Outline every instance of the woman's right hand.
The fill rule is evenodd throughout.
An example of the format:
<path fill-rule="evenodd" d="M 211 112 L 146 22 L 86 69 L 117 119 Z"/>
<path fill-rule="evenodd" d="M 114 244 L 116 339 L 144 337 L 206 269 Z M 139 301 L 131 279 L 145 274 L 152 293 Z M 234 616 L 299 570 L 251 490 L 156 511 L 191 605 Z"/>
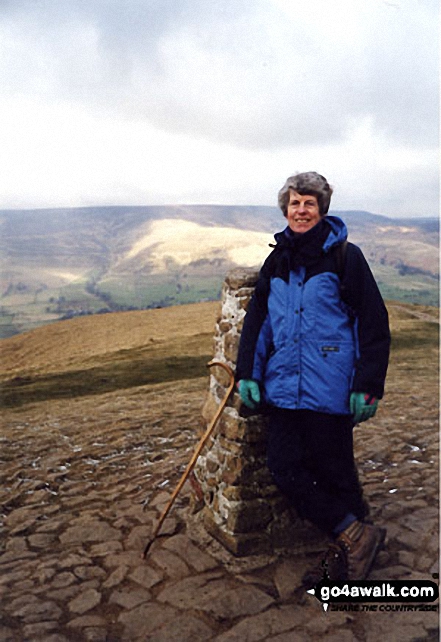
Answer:
<path fill-rule="evenodd" d="M 257 382 L 253 380 L 240 380 L 238 384 L 240 396 L 242 401 L 248 408 L 252 409 L 256 409 L 260 403 L 261 399 L 259 386 Z"/>

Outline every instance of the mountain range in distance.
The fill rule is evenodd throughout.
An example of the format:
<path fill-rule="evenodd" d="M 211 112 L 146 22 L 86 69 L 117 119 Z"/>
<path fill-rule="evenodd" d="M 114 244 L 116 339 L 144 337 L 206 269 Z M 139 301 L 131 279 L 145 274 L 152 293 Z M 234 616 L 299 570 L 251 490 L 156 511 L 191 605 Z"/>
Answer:
<path fill-rule="evenodd" d="M 127 206 L 25 210 L 0 210 L 0 337 L 7 337 L 63 318 L 114 311 L 153 308 L 218 299 L 225 274 L 235 266 L 260 266 L 269 252 L 274 232 L 282 230 L 287 224 L 279 208 L 260 206 L 177 205 L 173 206 Z M 396 219 L 361 211 L 330 211 L 344 220 L 348 228 L 350 240 L 362 248 L 385 298 L 417 304 L 438 305 L 439 253 L 439 222 L 437 218 Z"/>

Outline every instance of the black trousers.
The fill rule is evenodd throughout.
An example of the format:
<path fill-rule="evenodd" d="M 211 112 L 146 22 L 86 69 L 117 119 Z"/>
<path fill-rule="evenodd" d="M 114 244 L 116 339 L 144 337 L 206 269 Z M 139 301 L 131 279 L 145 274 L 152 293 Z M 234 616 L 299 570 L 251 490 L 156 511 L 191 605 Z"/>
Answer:
<path fill-rule="evenodd" d="M 268 448 L 267 455 L 268 465 L 277 486 L 287 497 L 301 518 L 309 520 L 331 536 L 333 530 L 350 512 L 361 520 L 367 515 L 368 507 L 363 498 L 353 454 L 353 424 L 351 416 L 341 415 L 333 415 L 306 410 L 294 410 L 271 408 L 269 414 Z"/>

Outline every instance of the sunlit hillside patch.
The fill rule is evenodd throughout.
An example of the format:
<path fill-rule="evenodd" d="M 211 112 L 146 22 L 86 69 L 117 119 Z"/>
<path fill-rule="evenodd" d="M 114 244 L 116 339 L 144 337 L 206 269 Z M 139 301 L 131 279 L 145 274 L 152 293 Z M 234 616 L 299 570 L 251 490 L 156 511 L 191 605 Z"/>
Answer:
<path fill-rule="evenodd" d="M 152 222 L 149 232 L 135 243 L 131 249 L 122 260 L 120 264 L 139 256 L 143 252 L 148 251 L 150 260 L 154 267 L 154 272 L 166 271 L 171 258 L 178 265 L 186 265 L 202 259 L 208 259 L 221 256 L 234 263 L 246 266 L 257 266 L 262 263 L 268 252 L 268 243 L 272 241 L 272 236 L 266 233 L 243 230 L 227 227 L 211 227 L 200 225 L 191 221 L 171 219 L 164 219 Z"/>

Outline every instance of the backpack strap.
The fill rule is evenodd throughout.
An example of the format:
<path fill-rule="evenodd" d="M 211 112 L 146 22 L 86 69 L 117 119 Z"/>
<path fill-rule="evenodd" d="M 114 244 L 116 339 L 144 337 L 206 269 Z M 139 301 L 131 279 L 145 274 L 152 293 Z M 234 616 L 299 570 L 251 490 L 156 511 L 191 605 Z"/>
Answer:
<path fill-rule="evenodd" d="M 337 246 L 335 251 L 335 255 L 337 266 L 337 274 L 341 283 L 343 281 L 347 248 L 348 241 L 346 240 Z"/>
<path fill-rule="evenodd" d="M 346 240 L 336 247 L 334 253 L 339 281 L 340 296 L 342 301 L 346 302 L 347 294 L 346 289 L 343 284 L 343 280 L 345 273 L 345 265 L 347 250 L 348 241 Z"/>

